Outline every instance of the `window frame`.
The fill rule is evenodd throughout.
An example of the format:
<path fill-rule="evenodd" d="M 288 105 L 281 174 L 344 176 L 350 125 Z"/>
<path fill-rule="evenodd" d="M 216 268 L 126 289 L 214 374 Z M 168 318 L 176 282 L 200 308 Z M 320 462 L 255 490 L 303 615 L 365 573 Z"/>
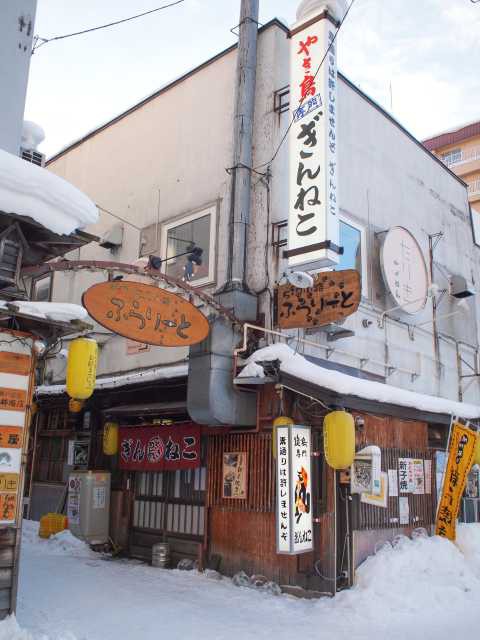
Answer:
<path fill-rule="evenodd" d="M 353 219 L 342 212 L 339 212 L 338 216 L 339 222 L 339 233 L 340 231 L 340 221 L 353 228 L 360 233 L 361 257 L 361 270 L 360 277 L 361 275 L 362 298 L 368 299 L 368 267 L 367 244 L 367 226 Z"/>
<path fill-rule="evenodd" d="M 448 166 L 462 162 L 463 158 L 463 151 L 461 147 L 456 148 L 452 149 L 445 153 L 442 153 L 441 157 L 443 162 Z M 459 155 L 458 159 L 453 159 L 453 157 Z"/>
<path fill-rule="evenodd" d="M 197 280 L 188 281 L 188 284 L 193 287 L 210 285 L 215 283 L 216 277 L 216 253 L 217 231 L 218 203 L 213 203 L 182 216 L 178 216 L 162 223 L 161 227 L 160 242 L 162 259 L 167 258 L 168 238 L 168 232 L 172 229 L 200 218 L 210 215 L 210 237 L 208 275 Z M 162 263 L 162 273 L 167 274 L 168 263 Z"/>
<path fill-rule="evenodd" d="M 54 275 L 51 271 L 49 273 L 34 277 L 31 282 L 30 295 L 30 301 L 40 301 L 35 297 L 37 289 L 39 283 L 43 280 L 49 279 L 50 283 L 49 287 L 49 291 L 48 298 L 44 301 L 51 302 L 52 298 L 54 282 L 53 275 Z"/>

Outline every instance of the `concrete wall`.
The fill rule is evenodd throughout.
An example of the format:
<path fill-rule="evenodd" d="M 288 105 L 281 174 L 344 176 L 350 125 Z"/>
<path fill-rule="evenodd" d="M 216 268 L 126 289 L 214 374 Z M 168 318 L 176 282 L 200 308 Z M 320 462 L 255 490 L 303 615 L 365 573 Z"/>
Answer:
<path fill-rule="evenodd" d="M 470 298 L 470 314 L 440 321 L 440 363 L 435 362 L 432 326 L 411 328 L 432 318 L 431 302 L 415 317 L 393 311 L 381 329 L 376 322 L 382 312 L 396 306 L 382 283 L 379 260 L 382 232 L 395 225 L 404 225 L 417 238 L 428 264 L 428 234 L 443 234 L 434 252 L 435 262 L 434 279 L 442 289 L 448 285 L 443 273 L 462 274 L 468 281 L 479 282 L 479 251 L 473 244 L 466 187 L 395 123 L 344 80 L 339 81 L 339 185 L 341 214 L 364 227 L 367 253 L 364 296 L 359 312 L 344 323 L 356 332 L 354 337 L 327 344 L 325 331 L 309 331 L 309 339 L 318 342 L 319 349 L 310 349 L 311 354 L 385 377 L 390 384 L 456 399 L 461 391 L 467 401 L 480 402 L 478 379 L 467 379 L 460 385 L 457 354 L 473 366 L 478 357 L 477 298 Z M 124 244 L 115 254 L 92 244 L 71 258 L 113 259 L 130 263 L 139 257 L 140 228 L 166 221 L 213 202 L 219 202 L 216 278 L 215 287 L 223 284 L 226 274 L 229 227 L 229 177 L 225 170 L 232 163 L 232 130 L 236 52 L 231 51 L 54 161 L 49 168 L 82 189 L 101 206 L 126 221 Z M 288 84 L 289 41 L 282 29 L 274 25 L 260 33 L 254 137 L 252 216 L 249 236 L 247 281 L 252 290 L 260 292 L 260 307 L 270 326 L 271 290 L 286 266 L 272 248 L 272 224 L 287 220 L 288 214 L 287 180 L 288 144 L 283 145 L 267 176 L 264 164 L 271 158 L 289 123 L 289 112 L 280 115 L 274 111 L 274 92 Z M 145 353 L 127 356 L 124 338 L 106 336 L 100 359 L 100 373 L 122 371 L 185 359 L 185 350 L 154 348 Z M 56 276 L 55 299 L 79 301 L 81 292 L 91 283 L 105 279 L 103 274 L 63 274 Z M 119 220 L 103 211 L 97 226 L 87 230 L 100 234 Z M 444 295 L 437 315 L 442 316 L 455 309 L 452 299 Z M 61 379 L 65 373 L 57 366 L 54 377 Z M 463 365 L 462 374 L 473 373 Z"/>

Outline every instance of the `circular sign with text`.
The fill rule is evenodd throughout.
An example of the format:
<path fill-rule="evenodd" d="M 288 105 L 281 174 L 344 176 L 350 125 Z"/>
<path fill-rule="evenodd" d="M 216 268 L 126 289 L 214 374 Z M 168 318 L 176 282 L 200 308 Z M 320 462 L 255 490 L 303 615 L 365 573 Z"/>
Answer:
<path fill-rule="evenodd" d="M 179 296 L 151 285 L 128 281 L 109 281 L 92 286 L 82 295 L 82 303 L 92 318 L 104 327 L 121 336 L 146 344 L 169 347 L 189 346 L 202 341 L 209 334 L 209 323 L 203 314 L 193 305 Z"/>
<path fill-rule="evenodd" d="M 424 309 L 427 300 L 429 281 L 427 268 L 421 248 L 416 240 L 408 230 L 402 227 L 393 227 L 386 234 L 382 248 L 380 258 L 383 277 L 388 290 L 399 309 L 406 313 L 413 315 Z"/>

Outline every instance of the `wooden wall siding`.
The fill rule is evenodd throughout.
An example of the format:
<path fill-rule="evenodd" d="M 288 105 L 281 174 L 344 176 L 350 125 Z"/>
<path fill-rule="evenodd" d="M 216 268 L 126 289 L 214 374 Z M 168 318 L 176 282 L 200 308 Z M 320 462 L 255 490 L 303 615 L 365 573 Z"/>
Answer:
<path fill-rule="evenodd" d="M 412 458 L 432 461 L 432 479 L 431 494 L 418 495 L 410 493 L 400 493 L 400 497 L 408 497 L 409 505 L 409 524 L 404 527 L 428 527 L 434 523 L 436 511 L 435 452 L 423 450 L 401 449 L 382 449 L 382 471 L 387 472 L 388 468 L 398 470 L 398 458 Z M 387 497 L 387 509 L 360 502 L 359 495 L 354 495 L 352 503 L 352 528 L 356 530 L 385 529 L 395 529 L 401 526 L 399 522 L 399 497 Z"/>
<path fill-rule="evenodd" d="M 425 422 L 406 420 L 388 416 L 377 416 L 369 414 L 362 414 L 354 413 L 354 416 L 362 416 L 365 422 L 363 429 L 356 429 L 356 443 L 357 449 L 370 445 L 376 445 L 382 448 L 428 449 L 428 426 Z"/>
<path fill-rule="evenodd" d="M 216 435 L 208 438 L 208 477 L 207 506 L 222 506 L 225 510 L 270 512 L 275 509 L 275 463 L 272 454 L 270 433 L 244 433 L 240 434 Z M 246 500 L 223 498 L 223 453 L 228 452 L 243 452 L 248 452 L 247 496 Z"/>

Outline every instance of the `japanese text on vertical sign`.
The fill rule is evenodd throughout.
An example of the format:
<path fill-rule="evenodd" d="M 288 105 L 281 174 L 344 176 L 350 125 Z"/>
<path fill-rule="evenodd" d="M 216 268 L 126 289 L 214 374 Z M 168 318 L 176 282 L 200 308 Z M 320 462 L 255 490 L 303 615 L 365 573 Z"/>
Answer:
<path fill-rule="evenodd" d="M 456 533 L 456 521 L 460 505 L 460 501 L 466 486 L 467 477 L 472 465 L 476 440 L 476 433 L 456 422 L 452 428 L 450 442 L 448 461 L 444 477 L 442 492 L 438 508 L 435 534 L 455 541 Z"/>
<path fill-rule="evenodd" d="M 277 441 L 277 543 L 277 552 L 282 553 L 290 553 L 291 524 L 290 521 L 290 497 L 289 484 L 290 450 L 289 427 L 285 426 L 277 427 L 276 433 Z"/>
<path fill-rule="evenodd" d="M 323 261 L 327 264 L 335 264 L 339 260 L 314 249 L 308 252 L 308 247 L 328 240 L 337 245 L 339 236 L 338 223 L 337 165 L 336 161 L 337 143 L 336 125 L 337 119 L 337 81 L 335 32 L 329 21 L 324 19 L 292 37 L 291 76 L 291 103 L 294 107 L 290 149 L 290 195 L 289 250 L 302 249 L 303 251 L 289 257 L 289 267 L 313 261 Z"/>

